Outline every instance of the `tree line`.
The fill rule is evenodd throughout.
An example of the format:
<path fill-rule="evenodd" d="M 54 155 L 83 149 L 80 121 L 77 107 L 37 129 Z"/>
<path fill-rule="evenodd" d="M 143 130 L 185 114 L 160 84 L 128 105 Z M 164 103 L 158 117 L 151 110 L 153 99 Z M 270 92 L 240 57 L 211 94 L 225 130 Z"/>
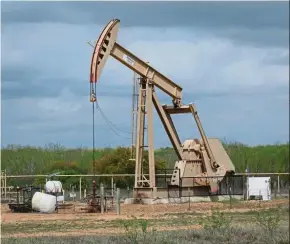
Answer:
<path fill-rule="evenodd" d="M 57 144 L 50 144 L 42 148 L 31 147 L 27 146 L 11 145 L 1 149 L 2 162 L 2 170 L 6 169 L 7 175 L 16 175 L 51 174 L 57 172 L 61 174 L 93 174 L 93 150 L 85 148 L 68 149 L 61 145 Z M 272 145 L 249 146 L 237 142 L 233 143 L 224 143 L 224 146 L 235 166 L 237 172 L 245 172 L 246 167 L 251 172 L 255 173 L 260 172 L 266 173 L 281 172 L 289 172 L 289 143 Z M 118 147 L 116 148 L 110 148 L 96 149 L 94 157 L 95 159 L 95 169 L 97 174 L 135 174 L 135 162 L 131 158 L 131 149 L 124 147 Z M 173 148 L 168 147 L 155 150 L 156 169 L 172 169 L 177 158 Z M 66 186 L 78 185 L 78 179 L 71 177 L 66 179 L 62 178 Z M 118 179 L 118 184 L 123 186 L 128 185 L 133 185 L 134 178 L 126 179 Z M 23 184 L 29 180 L 22 179 L 14 180 L 10 184 Z M 36 184 L 43 184 L 46 179 L 37 179 Z M 148 159 L 147 153 L 145 150 L 145 166 Z M 87 183 L 84 179 L 83 183 L 85 187 Z M 109 179 L 104 180 L 109 182 Z"/>

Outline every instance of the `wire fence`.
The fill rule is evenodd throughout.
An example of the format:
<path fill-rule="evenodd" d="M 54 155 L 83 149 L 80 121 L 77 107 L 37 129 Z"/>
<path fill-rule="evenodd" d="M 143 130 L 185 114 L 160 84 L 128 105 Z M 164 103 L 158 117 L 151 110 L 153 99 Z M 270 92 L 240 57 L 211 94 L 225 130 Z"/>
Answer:
<path fill-rule="evenodd" d="M 223 177 L 213 176 L 211 177 L 186 177 L 180 178 L 178 185 L 168 185 L 167 190 L 168 188 L 168 198 L 184 197 L 193 196 L 206 196 L 213 195 L 217 196 L 224 195 L 230 195 L 234 196 L 237 195 L 245 195 L 245 178 L 242 176 L 227 176 Z"/>
<path fill-rule="evenodd" d="M 216 195 L 242 195 L 245 193 L 246 181 L 247 177 L 255 177 L 255 175 L 235 174 L 237 175 L 222 177 L 180 177 L 177 179 L 178 183 L 177 185 L 172 184 L 172 169 L 156 170 L 156 187 L 164 188 L 168 190 L 168 198 L 188 196 L 188 194 L 196 196 L 201 196 L 208 195 L 208 190 L 205 190 L 203 186 L 194 187 L 194 192 L 190 191 L 186 188 L 201 185 L 197 182 L 202 182 L 213 183 L 218 182 L 218 191 L 211 194 Z M 52 177 L 52 180 L 57 180 L 65 183 L 63 184 L 65 201 L 85 201 L 85 196 L 92 193 L 92 182 L 95 178 L 97 185 L 103 184 L 105 188 L 105 195 L 111 195 L 116 188 L 120 188 L 120 196 L 121 200 L 133 197 L 134 179 L 134 175 L 122 174 L 118 175 L 100 175 L 96 176 L 88 175 L 70 175 L 64 176 L 60 175 Z M 16 187 L 19 186 L 23 187 L 33 185 L 39 187 L 44 190 L 45 186 L 45 176 L 34 175 L 28 176 L 10 176 L 6 175 L 6 188 L 4 189 L 3 178 L 1 181 L 1 198 L 6 199 L 15 197 L 16 193 Z M 264 174 L 257 174 L 256 176 L 269 176 L 271 180 L 270 183 L 271 194 L 273 198 L 278 197 L 285 197 L 289 196 L 289 174 L 266 173 Z M 36 184 L 37 179 L 42 179 L 42 183 Z"/>

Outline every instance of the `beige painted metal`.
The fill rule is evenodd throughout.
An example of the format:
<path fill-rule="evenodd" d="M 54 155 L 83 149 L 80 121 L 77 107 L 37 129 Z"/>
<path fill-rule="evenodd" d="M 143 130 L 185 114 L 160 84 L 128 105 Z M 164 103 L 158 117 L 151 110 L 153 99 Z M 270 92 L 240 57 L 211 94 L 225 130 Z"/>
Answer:
<path fill-rule="evenodd" d="M 223 176 L 227 173 L 235 173 L 235 168 L 231 160 L 227 154 L 221 143 L 218 139 L 208 139 L 206 135 L 194 104 L 190 104 L 188 105 L 184 105 L 179 108 L 175 108 L 174 106 L 163 106 L 164 110 L 169 114 L 175 114 L 192 113 L 193 116 L 201 136 L 202 139 L 186 140 L 183 145 L 182 160 L 175 162 L 175 169 L 171 181 L 172 184 L 178 185 L 180 181 L 176 181 L 177 178 L 179 173 L 181 178 L 185 178 L 182 182 L 182 187 L 191 186 L 195 183 L 197 185 L 204 186 L 208 185 L 213 193 L 218 190 L 218 181 L 222 180 Z M 191 179 L 185 179 L 193 176 L 200 177 L 211 177 L 215 176 L 215 178 L 208 179 L 204 178 L 196 178 L 193 183 Z M 215 156 L 220 158 L 222 154 L 222 159 L 217 162 Z M 217 177 L 221 175 L 221 178 Z M 214 150 L 214 154 L 212 150 Z M 223 156 L 227 155 L 227 157 Z"/>
<path fill-rule="evenodd" d="M 157 112 L 165 129 L 174 148 L 176 152 L 179 159 L 181 160 L 182 158 L 182 146 L 176 130 L 172 120 L 169 114 L 164 109 L 159 102 L 157 95 L 154 91 L 153 94 L 153 102 Z"/>
<path fill-rule="evenodd" d="M 189 105 L 183 105 L 179 107 L 177 107 L 177 108 L 171 105 L 163 105 L 163 107 L 168 114 L 179 114 L 190 113 L 191 111 Z"/>
<path fill-rule="evenodd" d="M 131 159 L 129 160 L 134 160 L 135 162 L 135 156 L 136 158 L 135 152 L 137 136 L 137 127 L 138 109 L 138 87 L 139 75 L 134 72 L 133 76 L 132 91 L 132 111 L 131 130 Z"/>
<path fill-rule="evenodd" d="M 143 78 L 140 82 L 138 106 L 137 128 L 136 152 L 135 169 L 135 187 L 139 186 L 139 182 L 140 184 L 143 180 L 143 178 L 141 175 L 143 159 L 144 145 L 144 133 L 145 117 L 146 109 L 145 111 L 146 95 L 146 84 Z"/>
<path fill-rule="evenodd" d="M 153 126 L 153 100 L 152 102 L 153 85 L 152 83 L 143 78 L 140 85 L 139 100 L 138 115 L 137 136 L 136 153 L 135 183 L 135 187 L 155 187 L 155 168 L 154 149 Z M 149 178 L 145 177 L 143 170 L 143 156 L 145 147 L 149 148 L 148 149 L 149 176 Z M 147 114 L 147 141 L 148 145 L 144 145 L 145 123 L 145 118 Z"/>
<path fill-rule="evenodd" d="M 182 92 L 182 88 L 166 77 L 159 72 L 148 64 L 140 59 L 117 43 L 115 43 L 114 47 L 111 54 L 113 57 L 132 70 L 142 76 L 152 81 L 154 85 L 173 98 L 173 102 L 176 106 L 180 106 L 181 104 Z"/>
<path fill-rule="evenodd" d="M 119 25 L 119 20 L 114 19 L 109 22 L 109 23 L 104 29 L 99 37 L 99 38 L 95 46 L 94 51 L 91 62 L 90 82 L 95 83 L 99 78 L 102 70 L 107 60 L 114 45 L 116 41 Z"/>
<path fill-rule="evenodd" d="M 97 82 L 99 78 L 103 68 L 109 56 L 110 55 L 141 76 L 151 80 L 155 85 L 166 93 L 173 98 L 175 104 L 180 104 L 182 88 L 166 77 L 159 72 L 148 64 L 140 59 L 135 55 L 127 50 L 116 42 L 117 35 L 120 21 L 117 19 L 112 19 L 104 29 L 95 45 L 93 56 L 92 55 L 90 82 L 93 83 Z"/>
<path fill-rule="evenodd" d="M 210 160 L 210 161 L 212 168 L 217 168 L 216 162 L 214 157 L 213 155 L 210 147 L 206 136 L 204 131 L 199 117 L 195 106 L 194 104 L 191 104 L 189 105 L 190 109 L 191 113 L 192 113 L 196 123 L 199 131 L 202 138 L 203 143 L 205 147 L 205 149 Z"/>
<path fill-rule="evenodd" d="M 196 108 L 194 104 L 182 105 L 182 88 L 148 64 L 116 42 L 120 21 L 117 19 L 112 19 L 104 29 L 96 43 L 92 57 L 90 83 L 97 83 L 105 64 L 110 55 L 137 74 L 141 76 L 138 101 L 137 134 L 135 160 L 135 188 L 139 190 L 143 187 L 150 188 L 148 192 L 156 192 L 155 188 L 155 167 L 154 150 L 153 127 L 153 103 L 179 159 L 175 164 L 175 169 L 172 175 L 171 184 L 179 184 L 179 177 L 183 179 L 182 186 L 193 186 L 192 177 L 196 177 L 194 180 L 194 186 L 208 186 L 212 192 L 218 191 L 218 181 L 222 179 L 227 173 L 235 173 L 235 168 L 222 145 L 218 139 L 208 139 L 204 131 Z M 181 143 L 171 117 L 170 114 L 182 114 L 185 113 L 192 113 L 202 139 L 194 139 L 186 140 L 182 145 Z M 172 98 L 173 106 L 160 105 L 154 89 L 157 87 Z M 143 166 L 144 147 L 148 147 L 149 171 L 149 178 L 143 170 Z M 144 140 L 145 128 L 145 118 L 147 118 L 147 144 L 146 146 Z M 219 177 L 211 180 L 204 178 L 211 176 Z M 185 179 L 191 176 L 191 182 Z M 204 177 L 203 179 L 197 177 Z"/>
<path fill-rule="evenodd" d="M 155 166 L 154 151 L 154 147 L 153 128 L 153 103 L 152 99 L 153 89 L 153 83 L 151 82 L 147 82 L 146 86 L 147 86 L 146 92 L 147 90 L 147 120 L 148 140 L 148 149 L 149 177 L 149 186 L 151 187 L 155 187 Z"/>

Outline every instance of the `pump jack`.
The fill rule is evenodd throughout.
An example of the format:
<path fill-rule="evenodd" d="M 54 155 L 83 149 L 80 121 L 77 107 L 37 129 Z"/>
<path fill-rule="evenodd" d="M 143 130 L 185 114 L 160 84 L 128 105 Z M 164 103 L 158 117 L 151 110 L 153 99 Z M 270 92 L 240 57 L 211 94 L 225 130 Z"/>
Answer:
<path fill-rule="evenodd" d="M 141 196 L 147 198 L 156 197 L 158 189 L 156 188 L 155 177 L 155 164 L 154 153 L 153 130 L 153 104 L 157 112 L 168 136 L 178 157 L 171 179 L 171 185 L 179 185 L 179 177 L 183 178 L 182 187 L 204 187 L 208 193 L 215 193 L 218 189 L 218 181 L 223 179 L 224 176 L 229 173 L 234 173 L 235 168 L 219 139 L 213 138 L 207 138 L 198 115 L 195 105 L 191 104 L 186 105 L 182 104 L 182 88 L 148 64 L 116 42 L 120 21 L 117 19 L 112 19 L 106 26 L 97 40 L 92 57 L 90 70 L 91 98 L 91 102 L 96 102 L 95 86 L 100 76 L 106 62 L 110 55 L 127 67 L 136 73 L 140 75 L 141 79 L 139 88 L 138 105 L 137 130 L 137 135 L 135 159 L 135 181 L 134 196 Z M 193 116 L 202 139 L 197 139 L 187 140 L 182 144 L 179 138 L 170 114 L 183 114 L 190 112 Z M 164 92 L 172 98 L 172 105 L 161 105 L 154 88 L 158 88 Z M 142 167 L 144 152 L 144 147 L 148 147 L 149 169 L 149 178 L 146 178 L 141 169 Z M 147 116 L 148 145 L 144 145 L 144 136 L 145 116 Z M 207 177 L 215 177 L 209 181 Z M 193 177 L 196 177 L 193 184 Z"/>

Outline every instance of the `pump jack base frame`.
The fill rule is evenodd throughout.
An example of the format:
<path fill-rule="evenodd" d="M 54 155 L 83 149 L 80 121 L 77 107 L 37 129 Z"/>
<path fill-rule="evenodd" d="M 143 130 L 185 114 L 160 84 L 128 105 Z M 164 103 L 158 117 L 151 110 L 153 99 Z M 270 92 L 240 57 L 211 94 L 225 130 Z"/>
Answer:
<path fill-rule="evenodd" d="M 166 199 L 170 198 L 195 197 L 201 196 L 205 197 L 209 197 L 216 196 L 215 194 L 211 195 L 209 192 L 209 188 L 208 186 L 204 186 L 196 187 L 197 186 L 186 187 L 172 186 L 172 188 L 171 189 L 167 187 L 135 187 L 133 190 L 133 199 L 136 199 L 137 202 L 142 200 L 151 199 Z"/>

